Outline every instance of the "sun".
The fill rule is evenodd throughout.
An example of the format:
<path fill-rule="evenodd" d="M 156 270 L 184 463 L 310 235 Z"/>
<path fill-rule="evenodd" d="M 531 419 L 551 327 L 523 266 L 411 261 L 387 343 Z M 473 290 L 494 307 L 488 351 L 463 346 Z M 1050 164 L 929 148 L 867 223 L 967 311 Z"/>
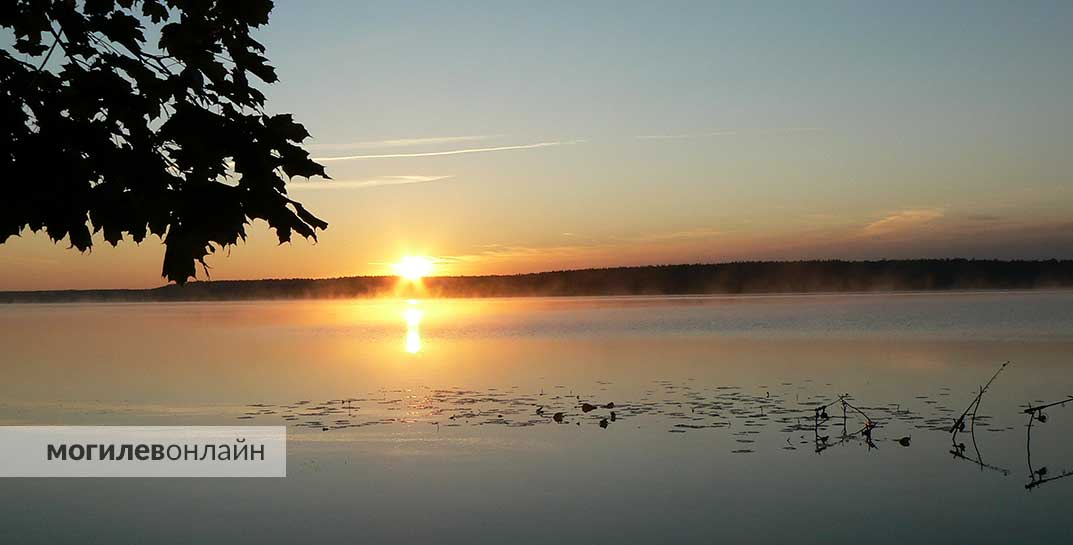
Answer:
<path fill-rule="evenodd" d="M 433 267 L 433 261 L 427 257 L 419 256 L 404 256 L 401 261 L 393 265 L 393 267 L 397 275 L 407 280 L 415 281 L 431 274 Z"/>

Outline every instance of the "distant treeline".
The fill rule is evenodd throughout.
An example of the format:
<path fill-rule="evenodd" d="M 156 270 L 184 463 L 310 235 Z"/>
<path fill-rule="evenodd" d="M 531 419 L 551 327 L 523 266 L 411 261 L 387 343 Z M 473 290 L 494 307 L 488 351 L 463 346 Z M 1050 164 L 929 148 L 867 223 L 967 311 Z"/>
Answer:
<path fill-rule="evenodd" d="M 425 278 L 419 286 L 386 275 L 327 279 L 300 279 L 232 281 L 206 281 L 141 290 L 85 290 L 0 292 L 0 302 L 149 301 L 184 301 L 368 297 L 385 296 L 478 297 L 729 294 L 1021 289 L 1073 287 L 1073 260 L 1016 261 L 944 259 L 930 260 L 739 262 L 716 264 L 667 265 L 559 271 L 512 275 L 435 277 Z"/>

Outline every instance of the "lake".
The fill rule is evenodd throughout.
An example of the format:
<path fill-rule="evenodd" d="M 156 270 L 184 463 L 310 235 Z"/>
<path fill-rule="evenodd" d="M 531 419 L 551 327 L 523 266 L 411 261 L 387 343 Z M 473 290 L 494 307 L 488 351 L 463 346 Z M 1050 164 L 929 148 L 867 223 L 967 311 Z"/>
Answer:
<path fill-rule="evenodd" d="M 108 542 L 505 543 L 882 543 L 927 542 L 962 543 L 1069 542 L 1073 537 L 1069 506 L 1073 498 L 1073 406 L 1048 408 L 1028 433 L 1026 408 L 1073 395 L 1073 291 L 928 294 L 435 300 L 342 300 L 216 303 L 0 305 L 0 422 L 4 425 L 288 425 L 288 476 L 283 479 L 7 479 L 0 483 L 0 543 Z M 953 438 L 949 429 L 1008 360 L 980 401 L 975 419 Z"/>

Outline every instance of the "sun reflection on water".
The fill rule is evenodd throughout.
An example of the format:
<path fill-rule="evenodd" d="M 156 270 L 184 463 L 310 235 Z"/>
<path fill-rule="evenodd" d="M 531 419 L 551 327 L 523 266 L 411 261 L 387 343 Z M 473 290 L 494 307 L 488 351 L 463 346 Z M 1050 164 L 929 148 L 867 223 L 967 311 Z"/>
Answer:
<path fill-rule="evenodd" d="M 420 308 L 417 309 L 418 301 L 414 300 L 409 300 L 407 304 L 411 305 L 403 312 L 407 328 L 404 347 L 406 352 L 413 354 L 418 353 L 421 349 L 420 324 L 424 314 Z"/>

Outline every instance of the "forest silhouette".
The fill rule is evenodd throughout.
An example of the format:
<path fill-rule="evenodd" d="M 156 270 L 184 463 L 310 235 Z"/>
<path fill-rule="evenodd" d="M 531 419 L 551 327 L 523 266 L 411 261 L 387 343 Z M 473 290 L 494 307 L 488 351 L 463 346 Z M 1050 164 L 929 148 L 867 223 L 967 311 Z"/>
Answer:
<path fill-rule="evenodd" d="M 129 301 L 171 301 L 338 298 L 392 296 L 449 297 L 594 296 L 719 294 L 896 292 L 946 290 L 1005 290 L 1073 287 L 1073 260 L 1010 261 L 990 260 L 945 259 L 933 260 L 737 262 L 717 264 L 666 265 L 557 271 L 510 275 L 425 277 L 419 284 L 402 281 L 396 276 L 362 276 L 325 279 L 288 279 L 201 281 L 142 290 L 83 290 L 0 292 L 0 302 Z"/>

